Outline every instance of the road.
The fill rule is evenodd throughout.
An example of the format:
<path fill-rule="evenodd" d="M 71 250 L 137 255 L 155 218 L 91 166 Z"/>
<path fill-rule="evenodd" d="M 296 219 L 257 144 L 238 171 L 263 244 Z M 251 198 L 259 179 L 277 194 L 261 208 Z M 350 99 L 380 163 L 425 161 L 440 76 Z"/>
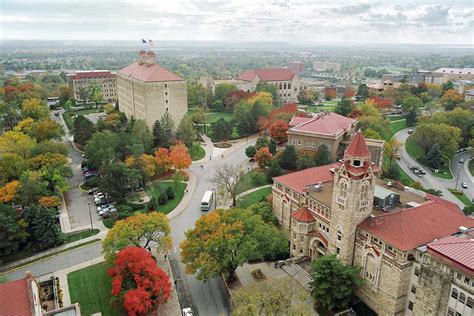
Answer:
<path fill-rule="evenodd" d="M 428 172 L 421 178 L 415 175 L 408 167 L 410 165 L 417 166 L 421 165 L 411 157 L 407 152 L 404 146 L 399 150 L 401 158 L 397 162 L 404 171 L 415 181 L 419 181 L 422 186 L 426 188 L 430 188 L 440 190 L 443 198 L 456 204 L 462 209 L 464 208 L 464 204 L 457 198 L 448 190 L 452 185 L 454 188 L 454 184 L 451 184 L 452 180 L 448 181 L 438 178 L 432 175 Z M 409 136 L 408 132 L 409 128 L 398 131 L 394 136 L 400 143 L 404 145 L 408 136 Z"/>
<path fill-rule="evenodd" d="M 450 181 L 449 183 L 450 187 L 454 189 L 461 190 L 466 194 L 466 196 L 472 200 L 474 199 L 474 177 L 470 173 L 468 167 L 469 162 L 471 158 L 471 153 L 467 151 L 455 155 L 451 161 L 451 168 L 453 175 L 459 180 Z M 464 181 L 468 186 L 467 189 L 462 188 L 461 185 Z M 460 159 L 464 159 L 464 163 L 460 163 Z"/>

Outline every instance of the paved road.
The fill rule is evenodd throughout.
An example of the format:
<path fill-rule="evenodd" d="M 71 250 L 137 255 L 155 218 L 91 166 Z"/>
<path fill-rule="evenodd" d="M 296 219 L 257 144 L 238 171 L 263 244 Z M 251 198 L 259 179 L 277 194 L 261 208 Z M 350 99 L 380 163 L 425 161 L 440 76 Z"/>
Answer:
<path fill-rule="evenodd" d="M 471 156 L 470 152 L 466 151 L 458 154 L 454 156 L 451 162 L 451 169 L 456 179 L 459 177 L 458 181 L 454 180 L 449 183 L 450 187 L 458 190 L 462 190 L 471 200 L 474 199 L 474 177 L 470 173 L 468 169 L 468 164 L 470 160 Z M 461 185 L 464 181 L 468 185 L 467 189 L 462 188 Z M 463 158 L 464 163 L 458 162 Z"/>
<path fill-rule="evenodd" d="M 410 171 L 408 167 L 409 165 L 420 166 L 420 164 L 408 155 L 408 154 L 404 146 L 399 151 L 401 155 L 401 159 L 397 161 L 401 168 L 414 180 L 420 182 L 423 187 L 428 188 L 436 189 L 442 191 L 442 197 L 447 200 L 457 204 L 461 209 L 464 208 L 464 204 L 450 192 L 449 193 L 448 188 L 451 188 L 450 182 L 436 177 L 427 172 L 427 174 L 420 178 Z M 400 143 L 405 144 L 408 137 L 408 128 L 397 132 L 394 136 Z"/>
<path fill-rule="evenodd" d="M 201 163 L 193 164 L 190 170 L 196 175 L 197 179 L 196 188 L 186 209 L 178 216 L 171 220 L 173 244 L 171 255 L 171 261 L 179 264 L 174 265 L 173 273 L 179 282 L 184 282 L 189 294 L 193 309 L 197 314 L 204 315 L 228 315 L 230 311 L 227 293 L 222 278 L 217 278 L 207 283 L 199 281 L 192 275 L 187 275 L 184 271 L 184 266 L 179 259 L 179 254 L 180 250 L 179 245 L 184 239 L 185 231 L 193 227 L 195 222 L 203 213 L 200 209 L 200 203 L 205 191 L 215 188 L 210 179 L 214 174 L 216 167 L 223 165 L 225 163 L 241 165 L 246 168 L 248 159 L 245 155 L 245 151 L 246 145 L 236 150 L 224 158 L 203 163 L 204 169 L 199 168 Z"/>

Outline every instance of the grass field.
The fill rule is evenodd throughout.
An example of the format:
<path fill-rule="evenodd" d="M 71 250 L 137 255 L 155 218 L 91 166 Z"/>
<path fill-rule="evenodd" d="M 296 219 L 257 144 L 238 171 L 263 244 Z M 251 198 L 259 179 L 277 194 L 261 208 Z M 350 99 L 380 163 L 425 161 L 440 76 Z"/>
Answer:
<path fill-rule="evenodd" d="M 271 183 L 267 181 L 266 175 L 264 171 L 263 171 L 258 168 L 257 168 L 250 171 L 243 176 L 240 180 L 237 187 L 237 193 L 239 194 L 248 190 Z"/>
<path fill-rule="evenodd" d="M 94 229 L 93 231 L 89 230 L 87 230 L 80 232 L 76 233 L 72 233 L 66 234 L 66 238 L 65 243 L 70 243 L 79 240 L 98 234 L 101 231 L 98 229 Z"/>
<path fill-rule="evenodd" d="M 400 119 L 402 120 L 392 121 L 390 127 L 390 128 L 393 134 L 394 134 L 403 129 L 407 127 L 406 120 L 407 119 Z"/>
<path fill-rule="evenodd" d="M 226 112 L 222 111 L 224 112 L 213 112 L 207 113 L 205 118 L 205 123 L 213 123 L 222 118 L 227 121 L 229 121 L 232 119 L 233 113 L 231 112 Z"/>
<path fill-rule="evenodd" d="M 421 157 L 424 155 L 423 151 L 413 140 L 412 136 L 408 136 L 405 146 L 408 153 L 411 157 L 418 161 L 417 157 Z M 440 168 L 438 173 L 432 172 L 430 173 L 433 175 L 440 178 L 449 180 L 453 179 L 450 168 L 449 167 L 449 163 L 445 164 Z M 431 171 L 433 171 L 431 168 L 425 167 Z"/>
<path fill-rule="evenodd" d="M 393 115 L 387 116 L 385 117 L 391 121 L 396 121 L 404 119 L 406 119 L 406 115 L 402 114 L 403 115 Z"/>
<path fill-rule="evenodd" d="M 337 98 L 336 100 L 324 101 L 323 100 L 323 105 L 317 105 L 319 106 L 313 105 L 315 106 L 309 106 L 307 109 L 307 111 L 311 112 L 328 111 L 333 111 L 339 101 Z"/>
<path fill-rule="evenodd" d="M 474 177 L 474 159 L 472 160 L 470 160 L 468 166 L 470 172 L 473 177 Z"/>
<path fill-rule="evenodd" d="M 244 208 L 245 208 L 258 202 L 264 198 L 271 194 L 273 188 L 269 187 L 268 188 L 264 188 L 248 194 L 244 196 L 237 201 L 237 207 Z"/>
<path fill-rule="evenodd" d="M 160 205 L 158 211 L 166 214 L 172 211 L 179 203 L 182 199 L 184 195 L 184 191 L 187 185 L 186 183 L 181 182 L 178 183 L 178 187 L 175 191 L 175 197 L 173 200 L 169 200 L 165 205 Z M 145 190 L 150 197 L 150 198 L 154 198 L 158 199 L 161 192 L 165 192 L 168 186 L 173 186 L 175 182 L 171 181 L 165 181 L 163 182 L 159 182 L 145 188 Z"/>
<path fill-rule="evenodd" d="M 449 189 L 449 191 L 453 193 L 465 206 L 469 207 L 473 205 L 472 201 L 463 193 L 452 189 Z M 459 194 L 460 193 L 462 194 Z"/>
<path fill-rule="evenodd" d="M 125 310 L 118 311 L 113 308 L 110 301 L 111 297 L 111 279 L 106 272 L 106 263 L 101 263 L 91 266 L 69 273 L 67 276 L 69 291 L 71 299 L 71 303 L 79 303 L 80 305 L 82 315 L 90 315 L 99 312 L 104 316 L 126 315 Z"/>
<path fill-rule="evenodd" d="M 198 143 L 194 143 L 189 151 L 189 153 L 191 157 L 192 160 L 195 161 L 202 159 L 205 157 L 205 151 L 203 147 Z"/>

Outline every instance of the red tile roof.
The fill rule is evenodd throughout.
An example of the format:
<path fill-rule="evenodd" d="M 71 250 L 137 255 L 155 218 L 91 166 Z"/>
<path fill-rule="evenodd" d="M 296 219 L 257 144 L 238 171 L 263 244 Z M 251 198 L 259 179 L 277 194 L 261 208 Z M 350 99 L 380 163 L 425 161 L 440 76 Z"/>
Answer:
<path fill-rule="evenodd" d="M 287 126 L 292 127 L 302 123 L 306 122 L 312 118 L 303 117 L 293 116 L 293 117 Z"/>
<path fill-rule="evenodd" d="M 324 235 L 319 231 L 315 230 L 313 230 L 307 233 L 308 236 L 317 237 L 321 240 L 326 248 L 328 247 L 328 241 Z"/>
<path fill-rule="evenodd" d="M 88 72 L 77 72 L 74 76 L 73 78 L 77 80 L 78 79 L 88 78 L 107 77 L 111 77 L 113 76 L 111 72 L 109 71 L 92 71 Z"/>
<path fill-rule="evenodd" d="M 437 200 L 428 201 L 417 207 L 405 209 L 374 217 L 368 218 L 359 225 L 360 228 L 403 251 L 407 251 L 429 243 L 435 239 L 451 235 L 457 232 L 460 226 L 470 227 L 474 227 L 474 220 L 466 216 L 457 210 L 452 209 L 447 207 Z"/>
<path fill-rule="evenodd" d="M 300 222 L 312 222 L 316 220 L 309 210 L 305 207 L 301 207 L 301 208 L 295 211 L 291 214 L 292 218 Z"/>
<path fill-rule="evenodd" d="M 291 131 L 312 133 L 330 135 L 336 135 L 342 132 L 349 130 L 351 126 L 355 121 L 355 119 L 345 117 L 341 115 L 331 112 L 327 113 L 321 113 L 311 118 L 300 118 L 294 117 L 290 122 L 290 126 L 295 125 L 289 129 Z"/>
<path fill-rule="evenodd" d="M 0 284 L 0 315 L 23 316 L 29 316 L 32 314 L 30 308 L 30 301 L 28 280 L 26 277 L 21 279 Z"/>
<path fill-rule="evenodd" d="M 240 80 L 247 81 L 253 81 L 257 75 L 261 81 L 291 81 L 295 75 L 292 71 L 286 68 L 268 68 L 264 69 L 249 70 L 242 73 L 239 77 Z"/>
<path fill-rule="evenodd" d="M 467 239 L 459 237 L 452 236 L 448 236 L 437 241 L 431 243 L 427 245 L 429 253 L 451 264 L 472 276 L 474 275 L 474 239 Z M 468 238 L 471 236 L 467 236 Z"/>
<path fill-rule="evenodd" d="M 332 168 L 336 168 L 342 164 L 339 162 L 334 163 L 322 166 L 310 168 L 273 178 L 274 180 L 302 194 L 306 186 L 315 184 L 319 182 L 323 183 L 333 181 L 335 175 L 330 171 Z"/>
<path fill-rule="evenodd" d="M 370 157 L 370 152 L 369 150 L 362 132 L 360 131 L 355 134 L 355 135 L 351 141 L 345 152 L 345 156 L 358 157 Z"/>
<path fill-rule="evenodd" d="M 127 66 L 119 71 L 119 73 L 132 78 L 145 82 L 161 82 L 178 81 L 182 81 L 183 79 L 177 75 L 173 73 L 161 66 L 157 64 L 153 64 L 149 65 L 145 64 L 141 64 L 137 61 Z"/>

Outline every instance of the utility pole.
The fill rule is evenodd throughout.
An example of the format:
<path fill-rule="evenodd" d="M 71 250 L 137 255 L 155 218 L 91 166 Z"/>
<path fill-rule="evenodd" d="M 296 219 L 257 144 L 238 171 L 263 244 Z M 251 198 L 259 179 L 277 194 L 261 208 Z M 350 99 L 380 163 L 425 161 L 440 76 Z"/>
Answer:
<path fill-rule="evenodd" d="M 88 202 L 88 206 L 90 218 L 91 230 L 92 232 L 94 228 L 93 227 L 93 223 L 91 213 L 91 207 L 90 209 L 91 204 L 92 203 Z"/>

